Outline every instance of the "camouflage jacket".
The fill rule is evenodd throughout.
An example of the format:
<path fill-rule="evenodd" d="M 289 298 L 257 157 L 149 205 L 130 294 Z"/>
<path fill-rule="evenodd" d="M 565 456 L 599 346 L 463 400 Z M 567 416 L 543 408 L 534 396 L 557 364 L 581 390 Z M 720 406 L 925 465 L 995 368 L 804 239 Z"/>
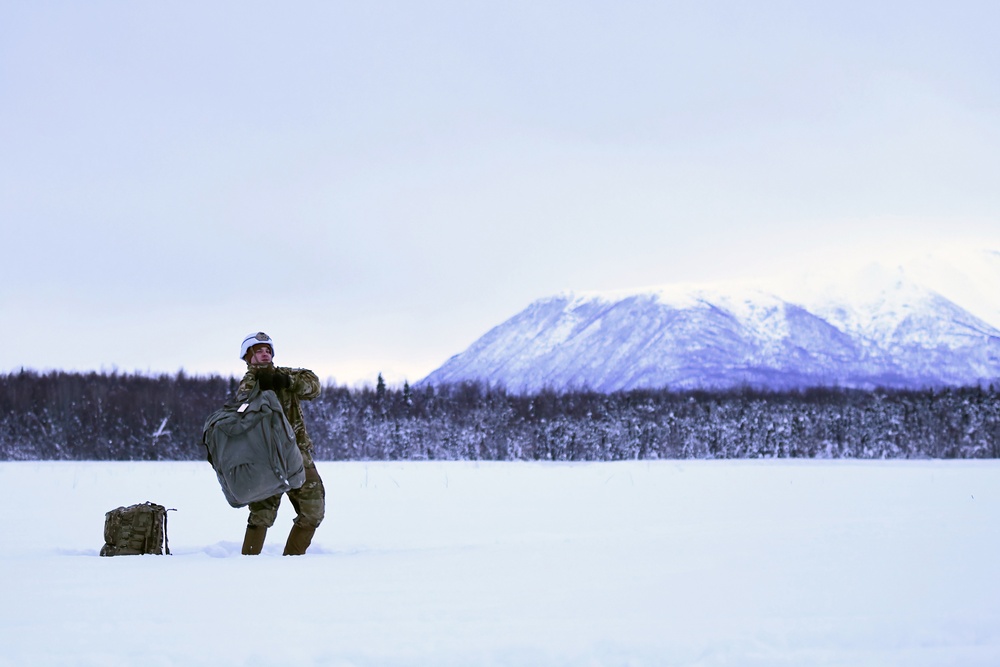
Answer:
<path fill-rule="evenodd" d="M 313 445 L 305 426 L 300 406 L 300 400 L 311 400 L 319 396 L 321 391 L 321 384 L 315 373 L 309 370 L 284 367 L 270 365 L 276 372 L 288 374 L 291 379 L 291 386 L 285 389 L 276 389 L 275 392 L 282 406 L 285 415 L 294 430 L 297 444 L 302 453 L 306 469 L 314 466 L 312 455 Z M 257 384 L 256 373 L 260 367 L 250 366 L 237 389 L 237 399 L 242 401 Z"/>

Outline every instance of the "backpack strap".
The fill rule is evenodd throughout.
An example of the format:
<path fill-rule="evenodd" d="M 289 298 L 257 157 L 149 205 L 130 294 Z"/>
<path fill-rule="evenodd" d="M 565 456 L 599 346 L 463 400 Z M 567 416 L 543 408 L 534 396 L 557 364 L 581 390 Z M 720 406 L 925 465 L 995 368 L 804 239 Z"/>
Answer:
<path fill-rule="evenodd" d="M 165 508 L 163 515 L 163 535 L 166 555 L 171 555 L 169 548 L 169 542 L 167 534 L 167 517 L 169 511 L 177 511 L 176 508 Z"/>

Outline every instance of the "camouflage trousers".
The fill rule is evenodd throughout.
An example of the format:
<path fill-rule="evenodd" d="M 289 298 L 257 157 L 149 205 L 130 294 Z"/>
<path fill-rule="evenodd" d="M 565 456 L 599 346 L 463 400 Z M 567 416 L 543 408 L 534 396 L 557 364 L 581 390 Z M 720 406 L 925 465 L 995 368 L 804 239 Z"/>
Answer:
<path fill-rule="evenodd" d="M 306 479 L 302 487 L 290 490 L 286 492 L 297 514 L 294 523 L 305 528 L 315 528 L 319 526 L 325 516 L 325 486 L 311 459 L 305 466 Z M 269 528 L 275 523 L 282 496 L 282 493 L 259 501 L 249 503 L 250 515 L 248 521 L 248 525 Z"/>

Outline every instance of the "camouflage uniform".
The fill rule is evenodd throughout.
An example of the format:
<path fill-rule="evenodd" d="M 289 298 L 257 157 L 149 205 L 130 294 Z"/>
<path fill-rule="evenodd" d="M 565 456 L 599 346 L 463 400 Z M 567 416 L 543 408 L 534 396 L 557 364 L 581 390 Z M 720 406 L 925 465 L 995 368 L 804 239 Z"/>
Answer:
<path fill-rule="evenodd" d="M 311 370 L 269 366 L 262 367 L 250 366 L 238 388 L 237 397 L 247 396 L 257 383 L 257 371 L 264 369 L 289 375 L 291 382 L 289 388 L 274 389 L 286 416 L 293 428 L 298 446 L 302 454 L 305 468 L 306 480 L 302 487 L 288 491 L 287 494 L 296 512 L 295 524 L 305 528 L 317 528 L 325 516 L 325 488 L 315 466 L 313 458 L 313 444 L 307 433 L 300 406 L 300 400 L 311 400 L 319 396 L 322 387 L 318 378 Z M 265 528 L 273 527 L 281 500 L 281 493 L 269 498 L 249 504 L 250 514 L 248 525 Z"/>

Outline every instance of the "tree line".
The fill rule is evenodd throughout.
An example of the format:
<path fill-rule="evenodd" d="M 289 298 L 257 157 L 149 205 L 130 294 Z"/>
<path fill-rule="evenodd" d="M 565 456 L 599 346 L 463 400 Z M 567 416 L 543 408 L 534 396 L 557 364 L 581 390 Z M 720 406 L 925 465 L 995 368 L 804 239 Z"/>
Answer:
<path fill-rule="evenodd" d="M 376 387 L 355 389 L 329 384 L 318 399 L 302 404 L 318 460 L 543 460 L 570 461 L 678 458 L 1000 458 L 1000 393 L 994 386 L 913 390 L 867 390 L 820 388 L 798 391 L 764 391 L 747 388 L 723 391 L 638 390 L 609 393 L 546 390 L 526 395 L 481 383 L 389 388 L 380 380 Z M 201 438 L 204 419 L 235 393 L 238 379 L 215 376 L 107 374 L 23 371 L 0 376 L 0 460 L 203 460 Z"/>

